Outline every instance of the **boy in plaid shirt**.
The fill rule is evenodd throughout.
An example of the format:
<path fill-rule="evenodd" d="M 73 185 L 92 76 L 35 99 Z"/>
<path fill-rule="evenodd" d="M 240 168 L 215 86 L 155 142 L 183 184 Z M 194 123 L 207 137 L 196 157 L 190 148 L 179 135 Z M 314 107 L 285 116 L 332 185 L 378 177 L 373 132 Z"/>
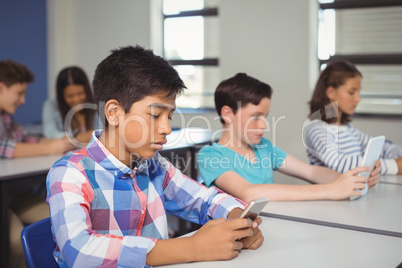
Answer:
<path fill-rule="evenodd" d="M 258 218 L 253 222 L 249 219 L 237 219 L 244 208 L 244 203 L 224 193 L 216 188 L 206 188 L 183 174 L 157 152 L 163 148 L 167 135 L 171 133 L 169 121 L 175 109 L 175 99 L 185 86 L 175 70 L 168 62 L 139 46 L 133 47 L 129 46 L 115 50 L 97 66 L 93 83 L 94 93 L 105 128 L 94 132 L 91 141 L 86 148 L 72 152 L 56 162 L 48 174 L 47 185 L 52 228 L 57 246 L 54 255 L 61 267 L 97 267 L 101 266 L 114 267 L 139 267 L 197 261 L 227 260 L 236 257 L 242 248 L 256 249 L 263 243 L 263 237 L 258 227 L 262 218 Z M 168 239 L 168 233 L 166 212 L 198 224 L 206 224 L 191 237 Z M 136 163 L 135 168 L 130 168 L 132 162 Z"/>

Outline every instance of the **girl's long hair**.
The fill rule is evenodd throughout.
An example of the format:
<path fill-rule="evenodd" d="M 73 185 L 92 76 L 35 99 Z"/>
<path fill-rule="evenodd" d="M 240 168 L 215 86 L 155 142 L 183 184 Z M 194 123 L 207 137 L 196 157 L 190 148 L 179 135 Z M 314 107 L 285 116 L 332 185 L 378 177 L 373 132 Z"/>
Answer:
<path fill-rule="evenodd" d="M 316 84 L 311 100 L 309 101 L 310 111 L 309 117 L 315 117 L 316 114 L 319 113 L 319 119 L 328 123 L 333 123 L 337 121 L 337 116 L 332 116 L 338 112 L 330 109 L 338 109 L 330 104 L 330 101 L 326 94 L 326 90 L 331 86 L 336 89 L 345 84 L 346 80 L 358 76 L 362 77 L 362 75 L 358 69 L 351 63 L 347 61 L 340 60 L 330 62 L 327 66 L 321 73 Z M 343 113 L 341 117 L 340 124 L 348 124 L 351 120 L 350 115 Z"/>
<path fill-rule="evenodd" d="M 65 124 L 66 117 L 71 108 L 66 102 L 64 96 L 64 90 L 67 86 L 72 85 L 82 85 L 84 88 L 86 96 L 85 103 L 94 103 L 93 94 L 90 85 L 89 80 L 86 74 L 81 68 L 74 66 L 70 67 L 67 67 L 61 70 L 57 78 L 56 85 L 56 91 L 58 106 L 59 111 L 62 117 L 63 125 Z M 94 129 L 93 122 L 96 110 L 92 109 L 85 109 L 81 109 L 84 114 L 85 120 L 85 127 L 88 129 Z M 71 130 L 73 131 L 80 127 L 78 122 L 73 116 L 71 123 Z"/>

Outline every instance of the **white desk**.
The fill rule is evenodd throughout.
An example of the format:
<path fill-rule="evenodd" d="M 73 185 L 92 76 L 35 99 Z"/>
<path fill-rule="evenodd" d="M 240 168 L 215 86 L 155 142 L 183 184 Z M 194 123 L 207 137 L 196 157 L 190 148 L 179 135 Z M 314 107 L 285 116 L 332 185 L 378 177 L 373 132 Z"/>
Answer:
<path fill-rule="evenodd" d="M 380 179 L 380 183 L 384 183 L 395 184 L 402 185 L 402 175 L 397 175 L 393 176 L 381 176 Z"/>
<path fill-rule="evenodd" d="M 263 222 L 260 227 L 263 233 L 265 240 L 261 247 L 256 250 L 243 250 L 237 258 L 227 261 L 205 262 L 191 263 L 170 265 L 163 267 L 192 268 L 216 268 L 275 267 L 306 267 L 310 268 L 319 267 L 333 268 L 346 267 L 363 267 L 367 268 L 388 267 L 396 267 L 402 260 L 402 239 L 398 238 L 323 226 L 277 219 L 263 217 Z"/>
<path fill-rule="evenodd" d="M 382 183 L 379 183 L 364 196 L 356 200 L 352 201 L 347 200 L 341 201 L 308 201 L 286 202 L 270 202 L 264 209 L 261 215 L 264 216 L 282 218 L 296 221 L 307 222 L 350 229 L 354 229 L 386 235 L 392 235 L 402 237 L 402 211 L 401 207 L 402 201 L 402 185 Z M 401 261 L 402 259 L 402 248 L 401 250 Z"/>
<path fill-rule="evenodd" d="M 61 155 L 51 155 L 49 156 L 42 156 L 21 158 L 11 159 L 4 159 L 0 160 L 0 181 L 7 180 L 19 177 L 35 175 L 39 173 L 46 174 L 49 169 L 53 164 L 55 162 L 61 158 Z"/>

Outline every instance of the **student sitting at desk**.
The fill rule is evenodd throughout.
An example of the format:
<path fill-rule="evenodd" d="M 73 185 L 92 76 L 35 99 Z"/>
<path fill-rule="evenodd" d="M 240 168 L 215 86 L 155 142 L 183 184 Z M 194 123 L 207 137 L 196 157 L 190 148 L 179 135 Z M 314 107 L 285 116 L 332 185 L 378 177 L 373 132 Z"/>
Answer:
<path fill-rule="evenodd" d="M 0 120 L 0 158 L 9 158 L 56 154 L 61 154 L 74 148 L 72 144 L 66 138 L 62 139 L 57 139 L 37 138 L 29 136 L 17 123 L 13 121 L 11 115 L 15 113 L 17 109 L 20 105 L 25 103 L 25 96 L 28 83 L 33 81 L 33 74 L 24 66 L 7 59 L 6 61 L 0 61 L 0 111 L 1 115 Z"/>
<path fill-rule="evenodd" d="M 28 83 L 32 82 L 34 78 L 33 74 L 23 65 L 10 60 L 0 61 L 0 158 L 10 158 L 50 154 L 61 154 L 73 148 L 70 142 L 66 139 L 41 139 L 29 136 L 11 117 L 16 111 L 19 106 L 25 102 L 25 95 Z M 10 247 L 11 251 L 10 260 L 10 267 L 25 267 L 25 260 L 20 238 L 21 231 L 24 226 L 23 223 L 30 224 L 48 216 L 48 207 L 44 201 L 44 198 L 28 194 L 24 190 L 10 195 L 10 208 L 9 213 L 10 225 Z"/>
<path fill-rule="evenodd" d="M 60 138 L 65 137 L 67 133 L 72 136 L 80 142 L 85 144 L 90 141 L 93 130 L 100 128 L 99 123 L 99 118 L 96 111 L 96 106 L 93 100 L 93 95 L 88 77 L 82 69 L 75 66 L 65 68 L 59 72 L 56 83 L 57 102 L 53 100 L 47 100 L 44 105 L 43 110 L 43 126 L 44 136 L 48 138 Z"/>
<path fill-rule="evenodd" d="M 267 197 L 271 200 L 281 201 L 292 200 L 312 200 L 325 199 L 338 200 L 362 194 L 354 189 L 363 189 L 365 178 L 361 176 L 356 176 L 359 172 L 368 171 L 368 167 L 358 167 L 342 175 L 328 168 L 309 165 L 293 157 L 274 145 L 262 136 L 267 125 L 266 118 L 270 110 L 272 90 L 270 86 L 244 73 L 239 73 L 233 77 L 223 81 L 219 84 L 215 92 L 215 104 L 217 112 L 223 125 L 222 133 L 218 143 L 203 147 L 198 154 L 198 167 L 206 185 L 210 186 L 215 185 L 230 194 L 248 202 L 257 198 Z M 277 170 L 283 173 L 315 183 L 314 185 L 285 185 L 273 184 L 273 170 Z M 379 164 L 369 178 L 369 186 L 373 187 L 378 181 Z"/>
<path fill-rule="evenodd" d="M 242 211 L 244 205 L 236 199 L 215 188 L 208 188 L 185 176 L 158 153 L 166 142 L 166 136 L 171 133 L 170 120 L 175 109 L 175 99 L 185 86 L 175 70 L 167 61 L 138 46 L 134 47 L 129 46 L 115 50 L 99 64 L 96 70 L 93 83 L 95 101 L 99 104 L 99 114 L 104 123 L 104 130 L 95 131 L 87 147 L 70 153 L 55 163 L 49 172 L 47 180 L 48 198 L 53 232 L 57 246 L 54 255 L 60 266 L 79 267 L 139 267 L 184 262 L 232 259 L 237 256 L 242 248 L 257 249 L 263 241 L 263 237 L 258 227 L 262 220 L 258 218 L 253 222 L 249 219 L 237 219 Z M 198 224 L 206 224 L 190 237 L 168 239 L 168 230 L 166 212 Z"/>
<path fill-rule="evenodd" d="M 350 117 L 355 111 L 356 107 L 360 101 L 360 92 L 362 75 L 354 65 L 346 61 L 335 61 L 329 63 L 325 69 L 320 74 L 310 101 L 310 118 L 313 121 L 307 126 L 306 137 L 307 153 L 311 164 L 328 167 L 342 173 L 347 171 L 355 167 L 360 163 L 369 140 L 370 136 L 355 127 L 350 123 L 351 119 Z M 387 141 L 384 145 L 381 157 L 381 174 L 402 174 L 402 146 Z"/>

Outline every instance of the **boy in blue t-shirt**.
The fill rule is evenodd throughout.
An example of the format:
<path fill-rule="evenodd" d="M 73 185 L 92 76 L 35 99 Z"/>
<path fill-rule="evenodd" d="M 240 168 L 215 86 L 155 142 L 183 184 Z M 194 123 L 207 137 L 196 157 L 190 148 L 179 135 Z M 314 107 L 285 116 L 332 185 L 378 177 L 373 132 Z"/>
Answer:
<path fill-rule="evenodd" d="M 92 139 L 86 148 L 71 152 L 55 163 L 49 172 L 47 179 L 47 201 L 49 205 L 53 233 L 57 245 L 54 255 L 60 267 L 139 267 L 198 261 L 228 260 L 237 256 L 242 248 L 256 249 L 263 243 L 263 237 L 258 227 L 262 220 L 238 219 L 244 207 L 243 203 L 215 188 L 208 188 L 185 176 L 158 153 L 166 142 L 166 136 L 171 133 L 170 120 L 175 109 L 175 99 L 185 86 L 175 70 L 167 61 L 140 47 L 129 46 L 115 50 L 98 65 L 93 82 L 94 96 L 99 108 L 100 117 L 104 122 L 104 130 L 93 131 Z M 173 239 L 168 239 L 166 212 L 198 224 L 205 224 L 192 236 Z"/>
<path fill-rule="evenodd" d="M 223 81 L 219 84 L 215 92 L 215 106 L 223 127 L 221 136 L 218 142 L 202 148 L 198 154 L 198 166 L 205 183 L 208 186 L 216 185 L 226 192 L 247 202 L 257 198 L 268 197 L 271 201 L 300 200 L 314 200 L 325 199 L 338 200 L 361 195 L 356 189 L 364 189 L 365 178 L 356 174 L 368 170 L 368 167 L 358 167 L 347 172 L 343 175 L 325 167 L 309 165 L 289 155 L 274 145 L 268 140 L 263 137 L 267 124 L 266 118 L 270 112 L 272 90 L 269 85 L 243 73 L 239 73 L 233 77 Z M 273 184 L 273 169 L 289 175 L 309 181 L 315 185 L 285 185 Z M 378 162 L 368 181 L 370 188 L 378 183 L 380 166 Z"/>

